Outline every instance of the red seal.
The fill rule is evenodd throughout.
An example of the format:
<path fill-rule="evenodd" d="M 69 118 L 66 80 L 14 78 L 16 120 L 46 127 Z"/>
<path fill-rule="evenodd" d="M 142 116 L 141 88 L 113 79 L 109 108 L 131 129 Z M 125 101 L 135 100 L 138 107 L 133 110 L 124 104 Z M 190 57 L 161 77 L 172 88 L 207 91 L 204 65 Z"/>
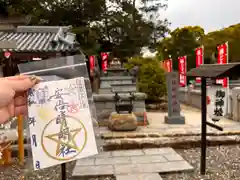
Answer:
<path fill-rule="evenodd" d="M 211 100 L 209 96 L 207 96 L 206 99 L 207 104 L 210 104 L 211 102 Z"/>
<path fill-rule="evenodd" d="M 78 104 L 72 104 L 70 105 L 69 105 L 67 109 L 69 113 L 77 113 L 79 111 Z"/>

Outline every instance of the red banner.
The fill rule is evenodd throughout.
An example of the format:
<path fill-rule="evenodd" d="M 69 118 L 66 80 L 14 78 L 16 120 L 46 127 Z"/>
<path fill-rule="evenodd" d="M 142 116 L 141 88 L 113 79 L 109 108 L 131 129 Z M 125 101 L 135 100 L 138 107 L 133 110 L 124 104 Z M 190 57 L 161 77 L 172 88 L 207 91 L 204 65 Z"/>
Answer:
<path fill-rule="evenodd" d="M 95 57 L 94 56 L 90 56 L 89 60 L 90 70 L 90 71 L 93 70 L 93 69 L 95 65 Z"/>
<path fill-rule="evenodd" d="M 204 50 L 203 46 L 195 49 L 196 61 L 196 67 L 200 67 L 199 66 L 204 63 L 204 57 L 203 53 L 204 55 Z M 197 83 L 200 83 L 201 82 L 201 78 L 199 77 L 197 77 L 196 80 Z"/>
<path fill-rule="evenodd" d="M 90 56 L 89 58 L 89 62 L 90 76 L 94 75 L 93 74 L 93 72 L 95 64 L 95 56 Z"/>
<path fill-rule="evenodd" d="M 103 52 L 101 53 L 102 63 L 102 71 L 105 72 L 107 71 L 108 59 L 109 56 L 107 52 Z"/>
<path fill-rule="evenodd" d="M 164 62 L 165 70 L 168 72 L 172 72 L 172 61 L 170 58 L 169 60 L 165 60 Z"/>
<path fill-rule="evenodd" d="M 187 80 L 186 76 L 187 68 L 187 56 L 181 56 L 183 57 L 178 57 L 179 73 L 179 80 L 180 86 L 184 87 L 185 86 L 187 85 Z"/>
<path fill-rule="evenodd" d="M 218 56 L 217 63 L 220 64 L 227 64 L 228 62 L 228 58 L 227 60 L 228 54 L 227 56 L 228 51 L 228 47 L 227 43 L 225 43 L 217 47 L 218 52 Z M 222 84 L 222 86 L 226 88 L 227 86 L 228 88 L 228 78 L 223 78 L 225 79 L 217 79 L 216 82 L 218 84 Z"/>

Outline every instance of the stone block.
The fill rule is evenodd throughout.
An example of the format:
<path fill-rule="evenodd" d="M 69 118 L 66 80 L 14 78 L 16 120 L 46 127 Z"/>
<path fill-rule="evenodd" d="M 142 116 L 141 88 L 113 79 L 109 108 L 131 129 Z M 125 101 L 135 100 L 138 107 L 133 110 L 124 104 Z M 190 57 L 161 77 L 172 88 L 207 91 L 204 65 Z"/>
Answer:
<path fill-rule="evenodd" d="M 103 109 L 105 110 L 101 109 L 103 110 L 99 112 L 98 110 L 97 115 L 98 122 L 99 121 L 104 119 L 108 119 L 111 113 L 112 113 L 112 109 Z"/>
<path fill-rule="evenodd" d="M 117 165 L 114 165 L 115 173 L 116 175 L 121 174 L 128 174 L 137 173 L 141 173 L 141 168 L 136 164 L 121 164 Z"/>
<path fill-rule="evenodd" d="M 138 164 L 133 173 L 135 173 L 138 169 L 138 172 L 143 173 L 153 173 L 151 172 L 162 173 L 175 172 L 186 171 L 193 170 L 193 168 L 188 162 L 184 161 L 168 161 L 170 162 L 158 163 L 152 163 L 142 164 Z"/>
<path fill-rule="evenodd" d="M 106 88 L 102 88 L 102 86 L 99 90 L 99 94 L 107 94 L 111 93 L 111 88 L 110 87 Z"/>
<path fill-rule="evenodd" d="M 134 101 L 133 106 L 136 108 L 145 108 L 145 101 Z"/>
<path fill-rule="evenodd" d="M 111 101 L 112 102 L 106 102 L 104 108 L 109 109 L 113 109 L 114 111 L 115 107 L 115 102 Z"/>
<path fill-rule="evenodd" d="M 129 131 L 136 130 L 137 126 L 137 119 L 135 115 L 133 113 L 129 114 L 119 114 L 114 112 L 110 114 L 109 121 L 108 128 L 113 131 Z"/>
<path fill-rule="evenodd" d="M 102 102 L 110 101 L 114 101 L 115 100 L 114 98 L 115 94 L 114 93 L 110 93 L 108 94 L 94 94 L 93 97 L 95 103 Z M 134 94 L 135 101 L 142 100 L 144 100 L 144 102 L 147 97 L 147 95 L 145 93 L 137 92 L 135 93 Z M 130 95 L 128 94 L 119 94 L 121 99 L 124 100 L 129 100 Z"/>
<path fill-rule="evenodd" d="M 89 159 L 91 158 L 85 158 L 77 160 L 76 165 L 77 166 L 90 166 L 94 165 L 94 163 L 95 159 L 93 158 Z"/>
<path fill-rule="evenodd" d="M 167 162 L 166 158 L 162 157 L 164 156 L 158 155 L 152 155 L 146 156 L 147 155 L 143 156 L 136 156 L 130 157 L 133 164 L 134 163 L 139 164 L 152 163 Z"/>
<path fill-rule="evenodd" d="M 143 152 L 147 155 L 157 155 L 160 154 L 158 155 L 170 154 L 177 153 L 171 148 L 152 148 L 148 149 L 143 149 Z"/>
<path fill-rule="evenodd" d="M 161 176 L 157 173 L 137 173 L 139 174 L 134 174 L 120 175 L 116 175 L 116 180 L 162 180 Z"/>
<path fill-rule="evenodd" d="M 166 116 L 164 117 L 166 125 L 167 124 L 185 124 L 185 117 L 180 115 L 178 116 Z"/>
<path fill-rule="evenodd" d="M 97 109 L 102 109 L 104 106 L 104 102 L 97 102 L 99 103 L 95 103 L 96 110 Z"/>
<path fill-rule="evenodd" d="M 89 157 L 90 158 L 107 158 L 112 157 L 112 154 L 109 150 L 108 152 L 100 152 L 99 154 Z"/>
<path fill-rule="evenodd" d="M 123 156 L 127 157 L 125 156 L 140 156 L 144 155 L 143 151 L 141 150 L 122 150 L 120 151 L 112 151 L 112 156 L 114 157 Z"/>
<path fill-rule="evenodd" d="M 107 76 L 109 77 L 101 77 L 100 80 L 103 81 L 113 81 L 116 80 L 114 81 L 119 80 L 131 80 L 134 78 L 130 76 L 117 76 L 111 77 Z"/>
<path fill-rule="evenodd" d="M 95 165 L 108 165 L 123 164 L 128 164 L 132 161 L 130 161 L 130 157 L 113 157 L 109 158 L 96 158 L 95 163 Z"/>
<path fill-rule="evenodd" d="M 131 92 L 135 92 L 137 91 L 136 84 L 132 83 L 128 84 L 112 84 L 111 87 L 112 92 L 123 92 L 127 93 Z"/>
<path fill-rule="evenodd" d="M 180 161 L 184 160 L 179 154 L 175 153 L 171 154 L 164 154 L 163 156 L 169 161 Z"/>
<path fill-rule="evenodd" d="M 114 167 L 111 165 L 103 165 L 105 166 L 101 165 L 103 166 L 75 166 L 74 170 L 73 171 L 73 176 L 86 176 L 103 175 L 113 175 L 115 171 L 114 172 Z"/>
<path fill-rule="evenodd" d="M 134 107 L 133 110 L 133 112 L 145 112 L 147 110 L 144 108 L 138 108 Z"/>

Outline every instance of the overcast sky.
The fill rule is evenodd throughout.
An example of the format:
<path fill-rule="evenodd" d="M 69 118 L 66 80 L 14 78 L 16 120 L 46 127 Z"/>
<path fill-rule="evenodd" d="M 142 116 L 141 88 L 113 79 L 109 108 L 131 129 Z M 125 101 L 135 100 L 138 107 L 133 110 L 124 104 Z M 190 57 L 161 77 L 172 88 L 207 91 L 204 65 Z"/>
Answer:
<path fill-rule="evenodd" d="M 168 7 L 166 11 L 162 12 L 162 16 L 167 18 L 172 24 L 170 28 L 173 29 L 180 27 L 191 25 L 199 25 L 204 28 L 206 32 L 212 31 L 226 27 L 233 24 L 240 23 L 240 0 L 168 0 Z"/>

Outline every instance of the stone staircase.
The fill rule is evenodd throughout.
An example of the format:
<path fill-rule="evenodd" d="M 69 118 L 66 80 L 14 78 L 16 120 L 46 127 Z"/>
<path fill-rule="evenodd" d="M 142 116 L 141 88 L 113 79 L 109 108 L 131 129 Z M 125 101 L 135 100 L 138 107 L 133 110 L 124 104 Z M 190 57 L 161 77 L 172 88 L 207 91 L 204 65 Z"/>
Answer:
<path fill-rule="evenodd" d="M 138 180 L 142 177 L 142 180 L 161 180 L 159 173 L 181 172 L 188 171 L 192 171 L 193 167 L 186 161 L 176 152 L 171 148 L 153 148 L 151 149 L 125 150 L 117 151 L 100 152 L 99 154 L 86 158 L 78 160 L 74 169 L 72 175 L 74 179 L 80 179 L 84 177 L 101 176 L 110 176 L 114 175 L 116 178 L 116 180 Z"/>
<path fill-rule="evenodd" d="M 128 87 L 130 85 L 132 86 L 136 88 L 136 84 L 134 84 L 132 85 L 133 79 L 131 76 L 110 76 L 106 77 L 101 77 L 100 80 L 101 81 L 100 86 L 99 93 L 102 94 L 108 94 L 112 92 L 111 89 L 112 91 L 112 85 L 116 85 L 120 86 L 124 88 Z"/>
<path fill-rule="evenodd" d="M 111 66 L 107 71 L 106 75 L 101 77 L 100 80 L 100 87 L 99 92 L 98 94 L 94 94 L 93 97 L 95 104 L 97 116 L 98 121 L 100 125 L 106 125 L 106 122 L 112 112 L 115 112 L 115 98 L 114 100 L 115 93 L 113 92 L 121 92 L 119 94 L 122 101 L 124 103 L 128 101 L 130 96 L 129 92 L 133 92 L 134 96 L 133 107 L 133 111 L 137 117 L 139 122 L 139 125 L 143 125 L 145 122 L 144 115 L 146 111 L 145 104 L 146 94 L 137 91 L 137 87 L 136 83 L 133 83 L 133 77 L 128 73 L 126 68 L 118 67 L 111 68 Z"/>

